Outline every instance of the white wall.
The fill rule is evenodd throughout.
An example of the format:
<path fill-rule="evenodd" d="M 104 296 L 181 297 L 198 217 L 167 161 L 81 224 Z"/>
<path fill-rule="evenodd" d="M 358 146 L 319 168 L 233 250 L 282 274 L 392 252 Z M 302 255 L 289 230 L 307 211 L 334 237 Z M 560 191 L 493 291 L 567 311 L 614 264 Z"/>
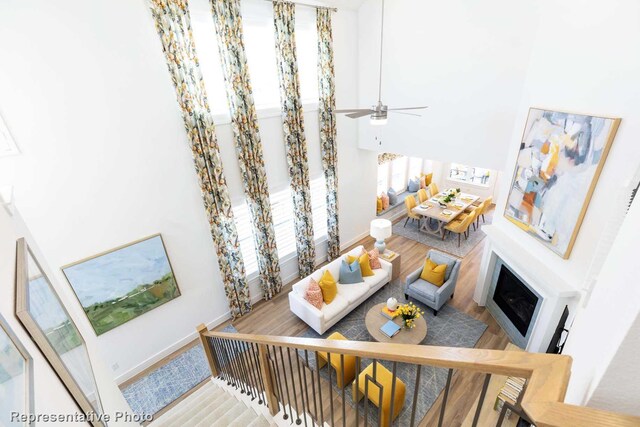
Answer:
<path fill-rule="evenodd" d="M 79 412 L 77 405 L 30 337 L 15 317 L 15 278 L 16 244 L 17 239 L 25 237 L 46 274 L 50 276 L 53 271 L 25 226 L 17 211 L 11 218 L 4 209 L 0 208 L 0 284 L 0 312 L 20 341 L 25 347 L 33 359 L 34 369 L 34 406 L 36 414 L 73 414 Z M 94 350 L 99 346 L 95 338 L 82 322 L 77 322 L 81 333 L 86 341 L 105 413 L 110 414 L 115 421 L 116 412 L 127 412 L 131 415 L 131 410 L 113 380 L 111 373 Z M 125 423 L 120 421 L 108 423 L 114 426 L 137 426 L 139 423 Z M 70 314 L 76 320 L 85 315 L 73 309 Z M 60 294 L 64 289 L 55 280 L 53 285 Z M 65 425 L 74 425 L 85 426 L 87 423 L 65 423 Z M 2 167 L 5 159 L 0 159 L 0 167 Z M 38 426 L 46 423 L 37 423 Z"/>
<path fill-rule="evenodd" d="M 637 142 L 640 137 L 640 86 L 637 79 L 640 74 L 640 4 L 634 0 L 594 1 L 586 2 L 575 0 L 560 2 L 546 0 L 539 3 L 540 20 L 520 104 L 512 134 L 494 224 L 514 236 L 534 256 L 551 268 L 565 281 L 576 289 L 585 287 L 592 262 L 606 256 L 610 246 L 605 243 L 614 238 L 607 235 L 611 218 L 616 216 L 611 210 L 620 209 L 619 196 L 625 184 L 637 172 L 640 147 Z M 595 190 L 569 260 L 564 260 L 550 251 L 532 237 L 524 233 L 502 217 L 523 129 L 530 106 L 603 115 L 622 118 L 622 122 Z M 626 333 L 637 312 L 637 288 L 635 279 L 623 281 L 623 277 L 638 277 L 632 271 L 635 260 L 631 258 L 637 240 L 638 212 L 627 217 L 627 222 L 619 233 L 610 255 L 602 269 L 586 310 L 577 315 L 564 353 L 574 357 L 573 371 L 567 398 L 570 402 L 585 403 L 595 384 L 589 385 L 607 366 L 615 349 Z M 615 404 L 610 409 L 619 409 Z"/>
<path fill-rule="evenodd" d="M 11 58 L 11 67 L 0 67 L 0 111 L 24 155 L 6 160 L 0 177 L 15 184 L 16 202 L 52 268 L 52 279 L 60 284 L 62 298 L 80 314 L 75 318 L 88 332 L 92 329 L 58 267 L 157 232 L 161 232 L 183 296 L 98 337 L 95 346 L 119 383 L 196 337 L 195 326 L 202 322 L 212 325 L 227 318 L 228 311 L 206 218 L 180 113 L 153 22 L 146 1 L 94 1 L 66 0 L 55 4 L 42 0 L 30 0 L 11 4 L 0 13 L 0 50 L 5 58 Z M 375 155 L 357 148 L 357 125 L 341 117 L 338 122 L 340 228 L 344 245 L 368 231 L 367 211 L 375 217 L 375 181 Z M 357 102 L 357 17 L 355 12 L 343 8 L 334 18 L 337 102 L 352 104 Z M 280 118 L 266 112 L 258 113 L 270 187 L 287 180 Z M 217 129 L 225 171 L 233 200 L 242 200 L 242 187 L 229 124 L 221 124 Z M 317 111 L 307 109 L 305 116 L 312 174 L 320 172 Z M 281 267 L 286 281 L 298 274 L 294 258 Z M 261 299 L 257 279 L 250 283 L 253 300 Z M 317 250 L 320 260 L 326 253 L 326 244 Z M 372 178 L 355 187 L 353 183 L 367 176 Z"/>
<path fill-rule="evenodd" d="M 464 192 L 477 195 L 482 199 L 489 197 L 493 197 L 494 204 L 498 196 L 498 192 L 503 173 L 497 170 L 490 170 L 490 177 L 487 181 L 486 185 L 481 185 L 453 180 L 449 178 L 450 162 L 446 162 L 432 161 L 432 165 L 433 179 L 440 189 L 449 188 L 459 188 Z"/>
<path fill-rule="evenodd" d="M 478 2 L 472 0 L 426 1 L 394 0 L 385 3 L 385 18 L 382 99 L 390 108 L 428 105 L 421 118 L 389 114 L 388 125 L 380 127 L 370 127 L 367 118 L 360 119 L 360 147 L 427 158 L 445 162 L 453 161 L 493 169 L 502 169 L 506 158 L 506 149 L 519 103 L 537 18 L 534 1 L 493 0 Z M 380 36 L 380 0 L 366 0 L 359 10 L 359 108 L 366 108 L 377 101 Z M 382 138 L 382 145 L 373 139 L 376 135 Z M 339 104 L 338 108 L 350 108 L 355 106 Z"/>

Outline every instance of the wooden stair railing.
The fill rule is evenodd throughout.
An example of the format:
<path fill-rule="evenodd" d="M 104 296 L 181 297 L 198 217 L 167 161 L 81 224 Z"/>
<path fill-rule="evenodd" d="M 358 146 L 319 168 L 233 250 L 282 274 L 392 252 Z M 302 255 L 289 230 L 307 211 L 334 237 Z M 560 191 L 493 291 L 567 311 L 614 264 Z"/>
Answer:
<path fill-rule="evenodd" d="M 355 423 L 347 424 L 345 413 L 345 386 L 342 390 L 342 413 L 334 414 L 333 395 L 329 398 L 330 414 L 323 411 L 318 358 L 318 352 L 328 352 L 330 357 L 339 357 L 344 368 L 344 355 L 355 356 L 357 361 L 356 379 L 360 375 L 362 359 L 373 359 L 373 378 L 368 378 L 364 383 L 377 386 L 381 398 L 384 386 L 376 380 L 376 362 L 385 361 L 393 365 L 392 394 L 396 389 L 396 363 L 408 363 L 418 366 L 415 382 L 416 396 L 407 396 L 406 400 L 412 407 L 411 426 L 415 421 L 415 404 L 420 381 L 420 367 L 429 366 L 450 369 L 441 409 L 439 427 L 442 424 L 451 377 L 454 369 L 465 370 L 487 374 L 485 385 L 492 374 L 523 378 L 527 381 L 518 402 L 509 408 L 538 427 L 584 426 L 640 426 L 640 417 L 631 416 L 563 403 L 569 379 L 572 360 L 569 356 L 509 351 L 368 342 L 331 340 L 216 332 L 209 331 L 201 324 L 197 329 L 211 369 L 212 376 L 220 378 L 268 407 L 274 417 L 282 408 L 285 420 L 291 416 L 291 422 L 307 425 L 307 415 L 321 426 L 326 422 L 329 426 L 368 424 L 366 398 L 363 419 L 358 412 L 358 405 L 355 405 Z M 388 426 L 393 423 L 393 403 L 387 420 L 382 418 L 382 404 L 378 411 L 378 425 Z M 478 416 L 483 404 L 485 386 L 481 394 L 473 424 L 477 425 Z M 309 352 L 316 355 L 316 367 L 309 366 Z M 318 412 L 316 398 L 316 386 L 320 403 Z M 501 426 L 504 417 L 502 413 L 497 426 Z M 335 415 L 343 423 L 334 423 Z M 329 367 L 328 372 L 330 384 L 332 372 Z M 329 394 L 334 393 L 333 387 L 329 386 Z M 312 378 L 310 384 L 306 374 Z"/>

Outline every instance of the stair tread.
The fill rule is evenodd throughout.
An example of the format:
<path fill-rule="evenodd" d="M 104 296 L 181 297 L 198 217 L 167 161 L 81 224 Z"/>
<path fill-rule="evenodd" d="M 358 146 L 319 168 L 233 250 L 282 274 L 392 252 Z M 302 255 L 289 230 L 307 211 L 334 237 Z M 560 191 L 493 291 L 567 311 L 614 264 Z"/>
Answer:
<path fill-rule="evenodd" d="M 213 427 L 226 427 L 236 418 L 246 411 L 250 410 L 252 411 L 249 407 L 242 402 L 238 400 L 236 405 L 235 405 L 227 411 L 212 424 L 210 425 Z"/>
<path fill-rule="evenodd" d="M 252 423 L 258 416 L 252 408 L 247 408 L 245 411 L 228 424 L 229 427 L 245 427 Z"/>
<path fill-rule="evenodd" d="M 247 427 L 269 427 L 272 425 L 271 424 L 264 416 L 260 415 L 253 421 L 249 424 L 248 423 Z"/>
<path fill-rule="evenodd" d="M 205 389 L 203 392 L 197 391 L 178 404 L 168 412 L 164 414 L 153 422 L 153 427 L 159 427 L 173 423 L 179 417 L 186 412 L 191 412 L 196 407 L 219 397 L 226 392 L 211 383 L 211 387 L 207 385 L 201 388 Z"/>
<path fill-rule="evenodd" d="M 227 398 L 218 404 L 213 405 L 208 412 L 205 410 L 201 411 L 197 414 L 192 417 L 193 422 L 188 425 L 201 427 L 210 426 L 220 417 L 226 413 L 238 403 L 239 403 L 237 399 L 231 395 L 227 393 Z"/>
<path fill-rule="evenodd" d="M 169 425 L 179 427 L 186 425 L 195 425 L 199 419 L 200 420 L 206 416 L 210 412 L 223 405 L 227 402 L 235 400 L 234 398 L 226 393 L 224 393 L 220 396 L 219 396 L 205 400 L 200 404 L 188 411 L 181 413 L 179 417 L 172 421 Z M 192 423 L 187 423 L 191 420 L 195 421 Z"/>

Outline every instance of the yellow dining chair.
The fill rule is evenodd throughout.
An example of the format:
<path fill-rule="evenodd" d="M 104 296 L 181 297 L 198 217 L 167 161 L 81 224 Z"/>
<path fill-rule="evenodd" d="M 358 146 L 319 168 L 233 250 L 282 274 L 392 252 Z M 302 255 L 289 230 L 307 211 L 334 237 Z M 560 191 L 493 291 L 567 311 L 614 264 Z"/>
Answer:
<path fill-rule="evenodd" d="M 417 192 L 418 200 L 418 201 L 420 204 L 424 202 L 428 199 L 428 195 L 426 190 L 425 189 L 421 189 Z"/>
<path fill-rule="evenodd" d="M 459 234 L 458 235 L 458 248 L 461 244 L 461 235 L 464 234 L 466 240 L 468 238 L 468 234 L 469 228 L 474 221 L 478 211 L 474 211 L 469 214 L 462 220 L 455 220 L 446 225 L 443 230 L 442 239 L 444 240 L 445 235 L 447 231 Z"/>
<path fill-rule="evenodd" d="M 416 200 L 414 196 L 407 196 L 404 201 L 407 212 L 407 218 L 404 225 L 405 228 L 409 219 L 414 220 L 420 220 L 420 216 L 411 211 L 417 206 Z"/>
<path fill-rule="evenodd" d="M 432 196 L 434 196 L 439 193 L 439 190 L 435 182 L 432 182 L 428 187 Z"/>
<path fill-rule="evenodd" d="M 482 206 L 482 210 L 478 212 L 478 214 L 477 223 L 479 227 L 479 221 L 481 215 L 482 217 L 483 223 L 485 223 L 485 215 L 489 210 L 491 206 L 492 202 L 492 197 L 487 197 L 483 203 Z"/>

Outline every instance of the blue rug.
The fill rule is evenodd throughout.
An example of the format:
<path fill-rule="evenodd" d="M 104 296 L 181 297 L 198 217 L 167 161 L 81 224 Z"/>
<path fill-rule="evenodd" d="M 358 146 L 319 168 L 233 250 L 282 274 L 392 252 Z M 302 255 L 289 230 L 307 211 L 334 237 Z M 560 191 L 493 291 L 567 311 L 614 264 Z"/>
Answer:
<path fill-rule="evenodd" d="M 209 366 L 202 347 L 199 343 L 173 359 L 167 363 L 126 387 L 122 391 L 133 412 L 138 415 L 154 415 L 168 405 L 173 402 L 211 376 Z M 227 332 L 237 332 L 233 326 L 228 326 L 222 331 Z"/>

